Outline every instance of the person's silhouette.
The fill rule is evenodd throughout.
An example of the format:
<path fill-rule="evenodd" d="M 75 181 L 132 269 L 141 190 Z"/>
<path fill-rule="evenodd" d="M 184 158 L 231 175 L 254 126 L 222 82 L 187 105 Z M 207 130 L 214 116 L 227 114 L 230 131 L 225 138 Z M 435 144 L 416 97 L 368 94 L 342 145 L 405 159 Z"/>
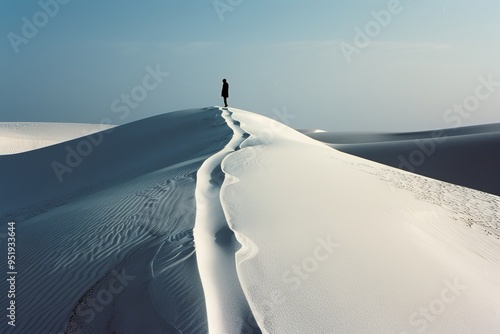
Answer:
<path fill-rule="evenodd" d="M 228 107 L 227 100 L 227 99 L 229 96 L 229 84 L 228 84 L 226 79 L 222 79 L 223 83 L 221 95 L 223 97 L 224 101 L 225 108 L 226 107 Z"/>

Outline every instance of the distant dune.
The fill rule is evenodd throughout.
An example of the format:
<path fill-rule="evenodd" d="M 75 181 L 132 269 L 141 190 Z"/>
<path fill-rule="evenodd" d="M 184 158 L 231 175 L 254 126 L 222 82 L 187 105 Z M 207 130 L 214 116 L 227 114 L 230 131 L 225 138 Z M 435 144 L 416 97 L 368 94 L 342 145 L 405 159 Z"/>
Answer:
<path fill-rule="evenodd" d="M 477 126 L 431 131 L 404 133 L 332 133 L 328 132 L 316 133 L 305 132 L 305 134 L 313 138 L 326 143 L 332 147 L 344 152 L 422 175 L 487 192 L 496 195 L 500 195 L 500 124 L 490 124 Z"/>
<path fill-rule="evenodd" d="M 0 122 L 0 155 L 9 154 L 15 154 L 41 148 L 77 138 L 82 137 L 114 127 L 113 125 L 103 124 L 60 123 L 30 122 Z"/>

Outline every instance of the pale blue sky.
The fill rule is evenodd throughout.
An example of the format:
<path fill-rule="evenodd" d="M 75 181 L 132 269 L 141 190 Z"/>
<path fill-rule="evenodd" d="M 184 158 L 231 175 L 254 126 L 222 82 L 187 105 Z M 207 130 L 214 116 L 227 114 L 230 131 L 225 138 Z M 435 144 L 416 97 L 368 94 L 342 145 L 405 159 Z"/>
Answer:
<path fill-rule="evenodd" d="M 500 87 L 494 87 L 494 91 L 471 111 L 460 114 L 446 110 L 474 95 L 481 76 L 500 82 L 500 46 L 498 42 L 500 2 L 492 0 L 402 0 L 399 5 L 390 1 L 312 1 L 204 0 L 182 1 L 162 0 L 140 1 L 118 0 L 71 1 L 61 5 L 53 17 L 39 13 L 42 2 L 54 11 L 54 0 L 28 1 L 7 0 L 0 3 L 0 26 L 2 37 L 0 59 L 1 77 L 0 81 L 1 121 L 42 121 L 99 123 L 104 117 L 118 125 L 169 111 L 222 104 L 220 90 L 222 77 L 230 83 L 230 105 L 274 117 L 277 111 L 291 115 L 285 122 L 295 128 L 319 128 L 338 131 L 366 130 L 381 131 L 405 131 L 500 122 Z M 129 108 L 122 99 L 122 94 L 140 93 L 148 67 L 170 73 L 143 99 Z M 374 28 L 365 48 L 359 47 L 349 63 L 340 48 L 347 43 L 355 48 L 355 27 L 365 30 L 366 26 Z M 35 36 L 12 42 L 14 34 L 23 38 L 23 16 L 33 23 L 36 18 L 40 26 Z M 388 25 L 376 23 L 371 11 L 378 12 L 393 8 Z"/>

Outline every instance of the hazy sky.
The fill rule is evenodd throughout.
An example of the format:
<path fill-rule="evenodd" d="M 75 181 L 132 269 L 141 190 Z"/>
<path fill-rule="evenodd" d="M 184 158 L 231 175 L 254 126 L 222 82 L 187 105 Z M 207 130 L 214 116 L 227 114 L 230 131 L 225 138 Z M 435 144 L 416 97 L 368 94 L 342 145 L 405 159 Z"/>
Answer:
<path fill-rule="evenodd" d="M 120 124 L 170 111 L 223 104 L 220 95 L 222 77 L 230 83 L 230 105 L 280 119 L 295 128 L 319 128 L 338 131 L 366 130 L 381 131 L 404 131 L 500 122 L 500 19 L 500 2 L 496 0 L 371 0 L 346 1 L 326 0 L 270 1 L 248 0 L 151 0 L 145 1 L 113 0 L 40 0 L 5 0 L 0 3 L 0 26 L 2 37 L 0 59 L 1 77 L 0 81 L 1 121 L 42 121 L 99 123 L 104 119 Z"/>

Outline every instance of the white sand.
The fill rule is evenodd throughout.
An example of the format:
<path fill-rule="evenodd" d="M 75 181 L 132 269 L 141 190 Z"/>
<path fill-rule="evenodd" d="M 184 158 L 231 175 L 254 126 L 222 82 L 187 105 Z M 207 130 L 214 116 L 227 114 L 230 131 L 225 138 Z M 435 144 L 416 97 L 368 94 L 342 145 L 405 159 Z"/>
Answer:
<path fill-rule="evenodd" d="M 13 122 L 0 122 L 0 155 L 12 154 L 24 152 L 52 145 L 73 139 L 85 136 L 114 127 L 113 125 L 101 124 L 56 123 Z"/>
<path fill-rule="evenodd" d="M 226 222 L 220 200 L 220 187 L 224 179 L 224 175 L 220 168 L 221 161 L 241 144 L 243 132 L 237 125 L 234 124 L 226 110 L 222 115 L 229 127 L 233 130 L 234 134 L 231 140 L 225 148 L 205 161 L 197 173 L 196 201 L 197 205 L 194 239 L 196 243 L 196 255 L 207 306 L 207 316 L 210 333 L 240 333 L 245 326 L 245 320 L 251 312 L 245 298 L 238 279 L 234 258 L 238 245 Z"/>
<path fill-rule="evenodd" d="M 227 156 L 222 165 L 227 175 L 221 191 L 221 198 L 227 220 L 243 247 L 236 255 L 238 276 L 261 330 L 268 333 L 443 333 L 493 333 L 500 328 L 500 261 L 499 220 L 500 197 L 418 176 L 336 151 L 274 121 L 258 115 L 231 108 L 232 115 L 251 136 L 241 144 L 242 149 Z"/>

